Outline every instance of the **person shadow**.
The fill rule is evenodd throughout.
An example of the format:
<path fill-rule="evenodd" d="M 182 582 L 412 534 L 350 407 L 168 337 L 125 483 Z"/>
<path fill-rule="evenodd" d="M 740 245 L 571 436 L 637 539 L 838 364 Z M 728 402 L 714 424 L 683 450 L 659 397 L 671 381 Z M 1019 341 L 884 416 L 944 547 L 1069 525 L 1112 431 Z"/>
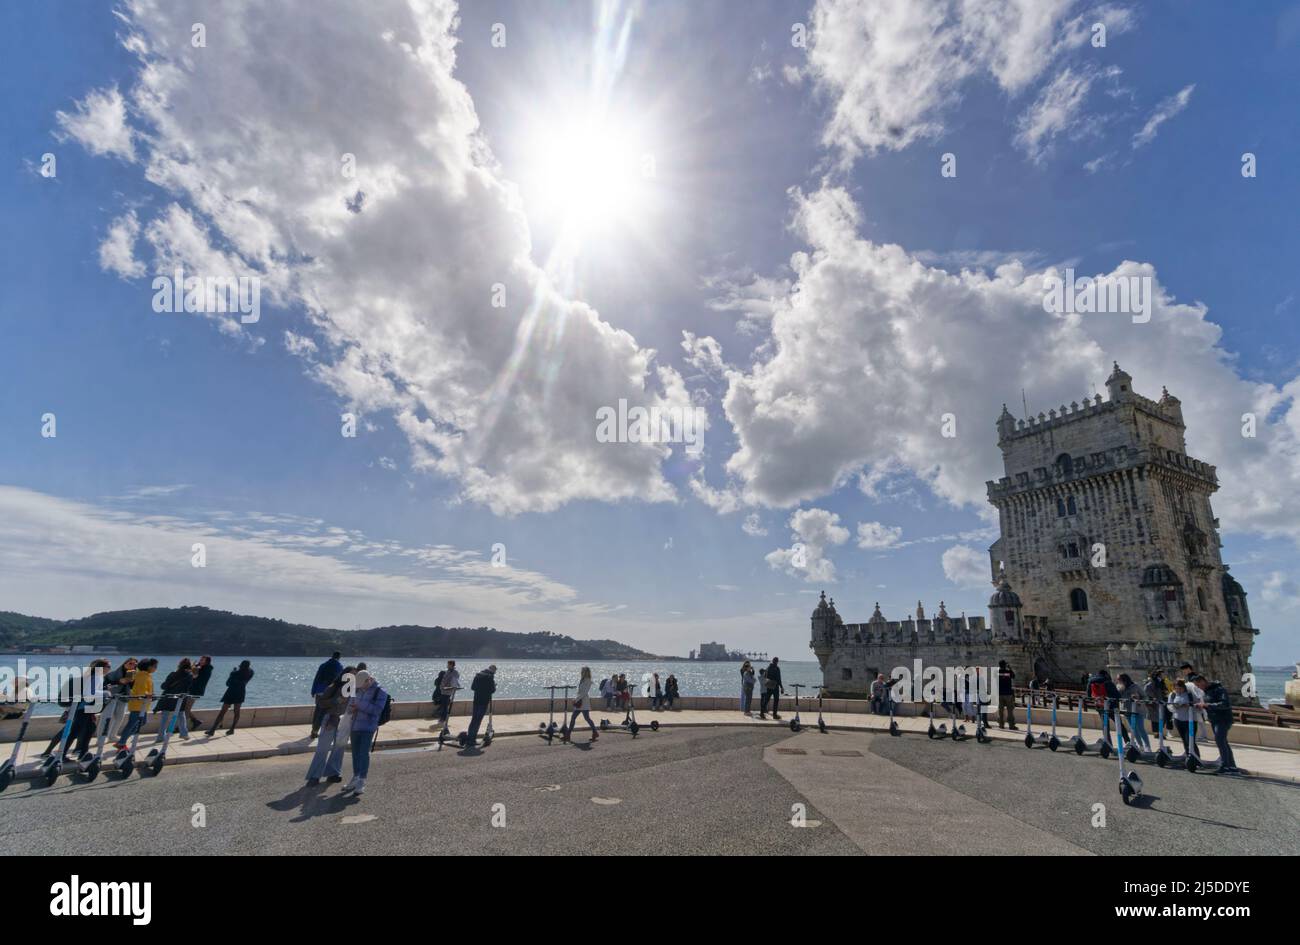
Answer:
<path fill-rule="evenodd" d="M 325 793 L 329 786 L 325 784 L 305 784 L 294 791 L 277 800 L 268 802 L 267 806 L 273 810 L 284 813 L 298 811 L 298 816 L 292 817 L 290 823 L 302 823 L 316 817 L 338 814 L 360 802 L 361 798 L 351 794 L 337 794 L 326 798 Z"/>

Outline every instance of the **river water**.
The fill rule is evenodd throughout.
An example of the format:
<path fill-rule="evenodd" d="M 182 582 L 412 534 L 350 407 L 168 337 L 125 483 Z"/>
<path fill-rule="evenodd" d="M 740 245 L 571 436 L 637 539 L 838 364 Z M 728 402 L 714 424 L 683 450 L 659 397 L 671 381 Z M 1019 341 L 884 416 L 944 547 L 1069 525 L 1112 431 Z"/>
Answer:
<path fill-rule="evenodd" d="M 590 665 L 595 682 L 619 672 L 626 673 L 630 682 L 637 685 L 650 673 L 658 672 L 662 682 L 670 672 L 677 677 L 681 696 L 739 696 L 739 664 L 730 662 L 673 662 L 609 661 L 495 660 L 469 659 L 456 661 L 466 688 L 475 673 L 493 661 L 498 666 L 496 695 L 500 698 L 538 698 L 546 695 L 546 685 L 576 685 L 582 665 Z M 255 676 L 248 686 L 245 706 L 309 704 L 311 682 L 323 657 L 251 657 Z M 362 658 L 397 702 L 429 700 L 436 675 L 446 665 L 446 659 Z M 0 668 L 8 678 L 24 659 L 28 667 L 52 668 L 86 664 L 90 658 L 82 655 L 18 655 L 0 654 Z M 816 685 L 822 677 L 816 661 L 780 661 L 786 690 L 793 696 L 792 683 Z M 216 707 L 224 691 L 226 675 L 239 664 L 239 657 L 214 657 L 215 670 L 199 706 Z M 1261 704 L 1281 696 L 1290 670 L 1257 668 L 1256 672 Z M 180 656 L 162 655 L 155 679 L 156 688 L 179 661 Z M 56 704 L 39 707 L 38 714 L 54 714 L 60 711 Z M 108 656 L 115 666 L 124 657 Z"/>

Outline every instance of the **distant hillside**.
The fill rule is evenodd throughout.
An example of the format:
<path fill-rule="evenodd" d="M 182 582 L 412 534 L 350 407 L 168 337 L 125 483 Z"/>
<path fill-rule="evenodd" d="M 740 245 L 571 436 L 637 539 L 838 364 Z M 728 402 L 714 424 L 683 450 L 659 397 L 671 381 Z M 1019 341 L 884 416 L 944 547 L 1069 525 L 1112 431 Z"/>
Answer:
<path fill-rule="evenodd" d="M 0 646 L 10 650 L 62 644 L 112 646 L 124 652 L 142 655 L 153 653 L 206 653 L 214 655 L 315 656 L 337 649 L 353 654 L 381 657 L 468 657 L 510 659 L 544 658 L 567 659 L 650 659 L 653 655 L 611 640 L 583 641 L 547 632 L 515 633 L 488 628 L 455 628 L 412 626 L 394 626 L 352 631 L 327 629 L 194 606 L 105 612 L 65 622 L 0 611 Z"/>

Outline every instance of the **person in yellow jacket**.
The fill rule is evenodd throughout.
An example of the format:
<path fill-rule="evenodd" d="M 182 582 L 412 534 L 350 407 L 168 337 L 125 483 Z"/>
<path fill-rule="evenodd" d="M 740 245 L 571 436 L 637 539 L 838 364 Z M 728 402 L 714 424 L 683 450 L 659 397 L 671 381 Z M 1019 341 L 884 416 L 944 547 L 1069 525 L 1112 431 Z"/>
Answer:
<path fill-rule="evenodd" d="M 119 750 L 127 747 L 127 742 L 145 723 L 154 690 L 152 677 L 158 666 L 158 660 L 151 658 L 138 662 L 127 706 L 130 715 L 118 738 L 116 746 Z"/>

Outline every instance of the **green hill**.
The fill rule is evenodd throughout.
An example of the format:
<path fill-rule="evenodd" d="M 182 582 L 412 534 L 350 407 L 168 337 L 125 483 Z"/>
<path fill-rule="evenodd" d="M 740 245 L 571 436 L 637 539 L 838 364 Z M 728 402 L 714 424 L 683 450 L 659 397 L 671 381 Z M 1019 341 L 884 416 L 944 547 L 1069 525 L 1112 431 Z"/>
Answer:
<path fill-rule="evenodd" d="M 213 655 L 314 656 L 336 649 L 379 657 L 469 657 L 511 659 L 544 658 L 567 659 L 650 659 L 653 655 L 611 640 L 583 641 L 548 632 L 516 633 L 487 628 L 452 628 L 403 625 L 352 631 L 328 629 L 195 606 L 176 608 L 153 608 L 99 613 L 67 622 L 0 611 L 0 646 L 10 650 L 53 645 L 101 645 L 140 655 L 155 653 L 208 653 Z"/>

